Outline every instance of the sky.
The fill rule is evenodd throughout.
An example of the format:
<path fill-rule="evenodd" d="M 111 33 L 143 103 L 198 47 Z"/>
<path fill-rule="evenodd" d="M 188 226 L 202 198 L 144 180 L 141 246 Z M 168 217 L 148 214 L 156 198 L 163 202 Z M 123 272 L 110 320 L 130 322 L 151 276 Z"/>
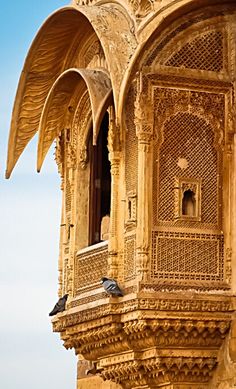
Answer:
<path fill-rule="evenodd" d="M 70 3 L 69 1 L 55 0 L 42 0 L 38 2 L 27 0 L 10 2 L 1 1 L 0 46 L 1 51 L 0 72 L 0 212 L 1 216 L 0 229 L 0 292 L 1 300 L 0 307 L 0 389 L 72 389 L 76 387 L 76 358 L 73 351 L 64 349 L 59 334 L 53 332 L 48 314 L 57 301 L 58 275 L 57 270 L 59 247 L 59 232 L 61 205 L 60 181 L 53 155 L 53 147 L 50 151 L 40 174 L 36 173 L 37 136 L 30 142 L 18 162 L 9 181 L 4 178 L 6 165 L 8 136 L 13 105 L 19 78 L 27 52 L 36 33 L 45 19 L 55 10 Z"/>

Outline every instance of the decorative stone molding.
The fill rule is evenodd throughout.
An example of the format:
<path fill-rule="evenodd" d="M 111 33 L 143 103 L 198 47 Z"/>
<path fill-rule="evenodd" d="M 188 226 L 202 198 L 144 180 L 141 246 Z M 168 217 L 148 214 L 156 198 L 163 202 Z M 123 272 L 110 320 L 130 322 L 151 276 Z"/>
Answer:
<path fill-rule="evenodd" d="M 106 380 L 108 379 L 122 385 L 122 387 L 130 389 L 136 386 L 142 387 L 171 383 L 180 385 L 186 383 L 194 385 L 208 384 L 217 365 L 217 350 L 221 347 L 223 340 L 228 332 L 231 320 L 232 302 L 229 298 L 209 299 L 198 298 L 189 300 L 183 299 L 152 299 L 148 297 L 134 301 L 117 302 L 99 307 L 83 310 L 83 318 L 79 312 L 58 315 L 53 323 L 54 331 L 60 331 L 66 348 L 75 348 L 77 354 L 82 354 L 86 359 L 95 361 L 100 375 Z M 130 302 L 130 313 L 126 310 Z M 102 314 L 99 319 L 99 309 Z M 164 310 L 163 315 L 160 309 Z"/>

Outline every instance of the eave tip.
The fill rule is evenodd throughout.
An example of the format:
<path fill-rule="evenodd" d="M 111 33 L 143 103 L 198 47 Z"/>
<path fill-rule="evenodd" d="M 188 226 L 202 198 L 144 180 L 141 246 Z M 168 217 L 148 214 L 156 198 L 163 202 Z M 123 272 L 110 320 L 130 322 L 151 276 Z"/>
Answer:
<path fill-rule="evenodd" d="M 5 178 L 8 179 L 10 178 L 11 174 L 11 172 L 9 172 L 6 170 L 5 174 Z"/>

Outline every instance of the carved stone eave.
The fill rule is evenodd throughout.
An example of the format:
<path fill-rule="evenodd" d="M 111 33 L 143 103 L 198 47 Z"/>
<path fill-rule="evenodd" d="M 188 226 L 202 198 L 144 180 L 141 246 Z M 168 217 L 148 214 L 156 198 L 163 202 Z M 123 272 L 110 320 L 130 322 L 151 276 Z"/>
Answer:
<path fill-rule="evenodd" d="M 68 69 L 58 77 L 48 94 L 47 98 L 44 105 L 40 121 L 39 128 L 38 157 L 37 170 L 40 171 L 44 159 L 53 141 L 59 134 L 62 128 L 64 128 L 67 115 L 73 114 L 76 108 L 70 105 L 75 93 L 77 103 L 86 90 L 88 90 L 91 105 L 93 124 L 93 130 L 95 141 L 102 118 L 107 101 L 112 99 L 112 92 L 110 80 L 105 72 L 89 69 Z"/>
<path fill-rule="evenodd" d="M 75 46 L 95 35 L 99 40 L 103 49 L 106 60 L 110 64 L 109 71 L 111 78 L 115 107 L 117 104 L 122 77 L 137 45 L 136 39 L 132 32 L 133 24 L 127 12 L 122 6 L 113 3 L 98 7 L 68 6 L 60 9 L 51 15 L 42 26 L 33 42 L 26 59 L 18 87 L 12 117 L 11 128 L 9 137 L 8 156 L 6 175 L 8 179 L 16 163 L 27 144 L 37 132 L 43 107 L 49 91 L 57 77 L 65 70 L 74 66 L 76 58 L 70 56 L 71 51 L 75 52 Z M 110 42 L 116 42 L 115 46 Z M 109 29 L 111 24 L 113 28 Z"/>
<path fill-rule="evenodd" d="M 217 354 L 225 337 L 229 330 L 235 304 L 235 299 L 229 296 L 202 294 L 187 292 L 184 295 L 160 292 L 158 296 L 154 293 L 141 292 L 137 294 L 128 295 L 120 299 L 110 298 L 102 299 L 91 305 L 73 306 L 74 300 L 69 302 L 67 311 L 57 315 L 52 322 L 54 332 L 60 332 L 65 348 L 74 348 L 77 355 L 81 354 L 88 360 L 96 361 L 98 370 L 103 378 L 119 383 L 125 388 L 131 388 L 137 385 L 151 384 L 153 380 L 158 384 L 169 382 L 180 383 L 187 379 L 194 384 L 199 383 L 206 384 L 211 379 L 213 371 L 217 364 Z"/>

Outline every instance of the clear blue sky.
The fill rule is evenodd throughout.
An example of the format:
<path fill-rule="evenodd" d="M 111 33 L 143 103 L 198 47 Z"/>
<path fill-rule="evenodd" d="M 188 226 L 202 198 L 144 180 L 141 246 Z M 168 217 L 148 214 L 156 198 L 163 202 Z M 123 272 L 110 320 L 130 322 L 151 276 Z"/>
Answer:
<path fill-rule="evenodd" d="M 40 174 L 36 173 L 36 138 L 29 144 L 17 164 L 10 180 L 4 180 L 6 163 L 9 126 L 16 89 L 26 54 L 37 31 L 47 16 L 55 10 L 70 3 L 69 1 L 55 0 L 42 0 L 38 2 L 26 0 L 12 2 L 6 1 L 1 2 L 0 45 L 1 52 L 0 73 L 0 204 L 1 213 L 0 234 L 0 285 L 1 305 L 0 336 L 0 389 L 74 389 L 76 385 L 76 359 L 73 352 L 65 350 L 58 334 L 52 333 L 50 320 L 48 314 L 57 300 L 57 270 L 61 201 L 60 184 L 52 149 Z"/>

